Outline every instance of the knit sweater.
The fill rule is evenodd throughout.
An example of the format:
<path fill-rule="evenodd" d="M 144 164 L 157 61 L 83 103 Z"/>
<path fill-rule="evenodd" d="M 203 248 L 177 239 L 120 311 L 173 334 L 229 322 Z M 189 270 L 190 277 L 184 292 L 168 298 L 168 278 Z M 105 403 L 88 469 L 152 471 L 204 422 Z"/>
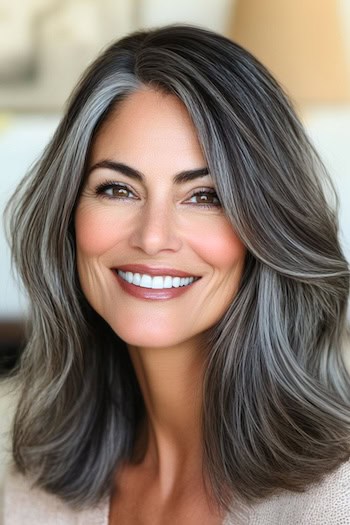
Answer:
<path fill-rule="evenodd" d="M 255 504 L 238 508 L 234 504 L 230 512 L 223 521 L 223 525 L 350 525 L 350 461 L 343 464 L 331 474 L 325 477 L 321 483 L 311 485 L 304 493 L 297 493 L 285 491 Z M 109 500 L 104 501 L 94 508 L 78 512 L 71 509 L 57 497 L 37 488 L 31 488 L 27 479 L 18 474 L 8 473 L 5 480 L 3 525 L 108 525 Z"/>

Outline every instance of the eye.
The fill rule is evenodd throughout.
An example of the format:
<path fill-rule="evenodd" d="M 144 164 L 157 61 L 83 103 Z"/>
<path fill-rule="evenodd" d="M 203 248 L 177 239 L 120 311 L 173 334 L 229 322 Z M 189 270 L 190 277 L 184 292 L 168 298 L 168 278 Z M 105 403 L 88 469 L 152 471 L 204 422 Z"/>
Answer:
<path fill-rule="evenodd" d="M 135 195 L 126 185 L 114 182 L 115 181 L 107 181 L 97 186 L 95 191 L 97 195 L 105 198 L 114 199 L 128 199 L 130 198 L 135 199 Z"/>
<path fill-rule="evenodd" d="M 197 190 L 193 193 L 189 200 L 190 203 L 195 205 L 211 207 L 221 207 L 221 204 L 216 192 L 214 189 L 202 188 L 204 189 Z"/>

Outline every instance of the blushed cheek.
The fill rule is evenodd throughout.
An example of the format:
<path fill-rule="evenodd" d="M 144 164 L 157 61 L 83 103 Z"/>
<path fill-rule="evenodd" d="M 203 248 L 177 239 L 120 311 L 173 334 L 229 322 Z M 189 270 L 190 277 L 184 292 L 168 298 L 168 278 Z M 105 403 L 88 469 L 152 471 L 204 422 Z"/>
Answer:
<path fill-rule="evenodd" d="M 222 270 L 228 269 L 228 271 L 237 264 L 241 264 L 243 265 L 246 252 L 246 248 L 234 232 L 230 224 L 226 222 L 218 228 L 207 228 L 204 235 L 202 235 L 200 239 L 197 240 L 197 249 L 203 258 L 205 260 L 211 265 Z"/>
<path fill-rule="evenodd" d="M 99 216 L 94 210 L 79 210 L 79 207 L 75 217 L 75 229 L 77 249 L 82 254 L 91 257 L 100 255 L 106 251 L 117 242 L 118 230 L 120 231 L 120 228 L 116 227 L 115 222 Z"/>

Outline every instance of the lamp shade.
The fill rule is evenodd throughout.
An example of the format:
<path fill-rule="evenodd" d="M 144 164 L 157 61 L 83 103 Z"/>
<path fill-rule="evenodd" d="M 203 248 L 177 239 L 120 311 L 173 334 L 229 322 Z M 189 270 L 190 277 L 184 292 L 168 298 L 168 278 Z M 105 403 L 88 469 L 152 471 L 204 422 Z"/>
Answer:
<path fill-rule="evenodd" d="M 347 55 L 346 36 L 337 0 L 236 0 L 233 19 L 227 35 L 253 53 L 259 60 L 267 66 L 297 104 L 350 102 L 350 59 Z"/>

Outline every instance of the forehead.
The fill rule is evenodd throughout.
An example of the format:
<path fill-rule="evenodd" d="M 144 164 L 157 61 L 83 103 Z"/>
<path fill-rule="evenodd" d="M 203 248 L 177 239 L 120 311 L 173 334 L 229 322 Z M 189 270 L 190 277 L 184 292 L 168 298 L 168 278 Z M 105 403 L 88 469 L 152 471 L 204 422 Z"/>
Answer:
<path fill-rule="evenodd" d="M 165 157 L 174 161 L 176 157 L 192 157 L 194 162 L 198 162 L 203 166 L 204 158 L 195 127 L 184 105 L 176 96 L 145 88 L 128 96 L 117 105 L 102 125 L 92 145 L 91 154 L 91 160 L 95 162 L 107 157 L 116 158 L 127 163 L 128 157 L 135 162 L 135 157 L 155 156 L 160 161 Z"/>

